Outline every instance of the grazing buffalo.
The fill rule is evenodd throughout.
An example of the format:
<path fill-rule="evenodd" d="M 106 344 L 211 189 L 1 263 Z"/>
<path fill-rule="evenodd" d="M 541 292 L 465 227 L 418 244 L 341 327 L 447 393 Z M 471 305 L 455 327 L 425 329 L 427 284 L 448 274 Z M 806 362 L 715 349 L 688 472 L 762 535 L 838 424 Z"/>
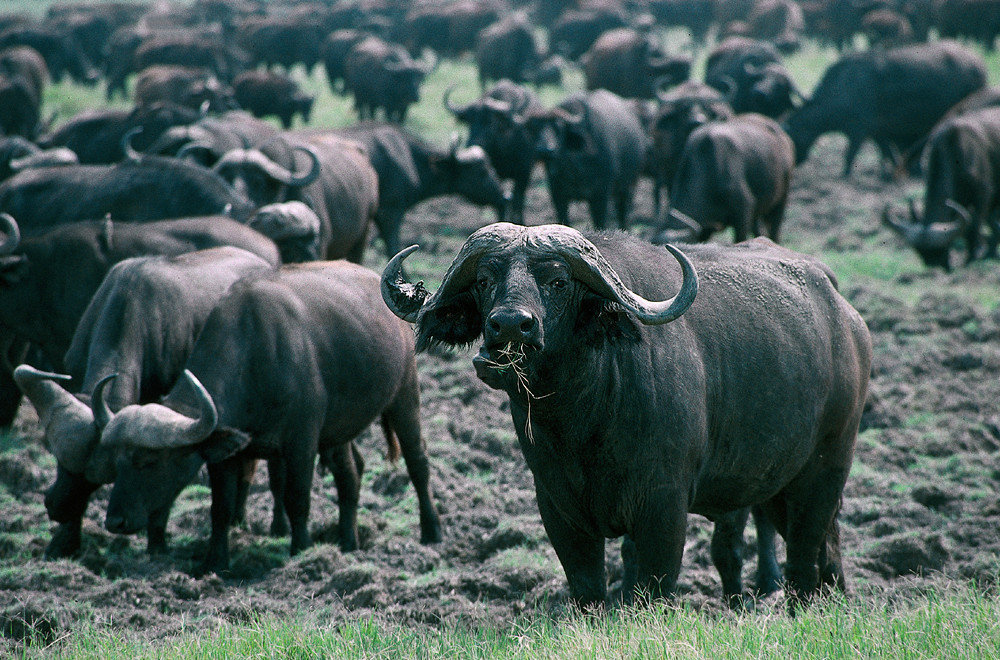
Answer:
<path fill-rule="evenodd" d="M 649 131 L 651 139 L 649 160 L 647 167 L 653 177 L 654 213 L 658 216 L 661 206 L 661 191 L 665 186 L 669 194 L 683 149 L 691 132 L 707 122 L 726 120 L 733 116 L 733 110 L 720 92 L 707 84 L 694 81 L 689 81 L 673 89 L 658 93 L 659 104 L 650 123 Z"/>
<path fill-rule="evenodd" d="M 384 110 L 387 121 L 400 123 L 404 121 L 410 105 L 419 101 L 419 90 L 427 71 L 423 65 L 417 63 L 402 46 L 387 42 L 377 37 L 370 36 L 356 43 L 348 54 L 345 63 L 345 86 L 354 96 L 354 106 L 360 120 L 373 120 L 378 109 Z"/>
<path fill-rule="evenodd" d="M 585 94 L 573 94 L 553 109 L 534 113 L 527 117 L 527 126 L 535 144 L 535 155 L 544 163 L 549 190 L 557 219 L 562 224 L 569 224 L 569 202 L 577 200 L 586 200 L 595 228 L 604 228 L 609 205 L 613 200 L 618 226 L 626 229 L 635 188 L 647 151 L 646 134 L 631 104 L 612 92 L 598 90 Z"/>
<path fill-rule="evenodd" d="M 379 417 L 396 456 L 400 448 L 419 501 L 421 542 L 433 543 L 441 540 L 440 525 L 431 497 L 428 462 L 420 432 L 418 387 L 412 333 L 379 302 L 379 276 L 348 262 L 315 262 L 284 267 L 275 273 L 236 284 L 210 315 L 185 365 L 185 375 L 158 404 L 130 405 L 113 414 L 102 405 L 102 387 L 97 388 L 94 399 L 95 414 L 102 425 L 101 447 L 116 454 L 117 477 L 110 498 L 105 527 L 115 533 L 133 533 L 146 526 L 151 512 L 160 510 L 188 477 L 187 466 L 192 460 L 207 462 L 212 490 L 212 530 L 208 554 L 197 572 L 223 572 L 229 568 L 228 534 L 236 502 L 240 468 L 245 458 L 267 458 L 277 469 L 284 488 L 284 502 L 291 526 L 291 554 L 310 546 L 308 526 L 311 483 L 317 457 L 345 456 L 334 475 L 340 500 L 339 541 L 344 551 L 358 548 L 356 517 L 360 483 L 350 441 Z"/>
<path fill-rule="evenodd" d="M 903 237 L 929 267 L 938 266 L 950 271 L 950 248 L 959 237 L 965 238 L 966 264 L 982 256 L 997 258 L 997 250 L 1000 239 L 1000 119 L 1000 107 L 987 107 L 953 116 L 939 125 L 930 136 L 926 149 L 927 157 L 926 186 L 923 217 L 919 217 L 912 205 L 910 222 L 894 218 L 889 206 L 883 212 L 883 221 Z M 980 254 L 983 227 L 990 229 L 984 256 Z"/>
<path fill-rule="evenodd" d="M 58 461 L 57 480 L 47 493 L 45 503 L 50 519 L 60 523 L 44 553 L 50 558 L 68 557 L 80 550 L 82 518 L 90 496 L 100 485 L 114 481 L 115 470 L 108 454 L 98 450 L 99 433 L 90 406 L 90 397 L 99 380 L 110 374 L 118 374 L 105 397 L 114 411 L 131 404 L 155 402 L 180 378 L 183 365 L 207 317 L 232 284 L 241 278 L 273 270 L 273 264 L 254 254 L 234 247 L 221 247 L 173 256 L 144 256 L 123 260 L 111 268 L 81 317 L 64 361 L 67 375 L 56 378 L 25 364 L 14 370 L 14 379 L 38 412 L 45 443 Z M 148 549 L 152 554 L 166 550 L 165 526 L 171 503 L 149 516 Z M 76 396 L 51 380 L 74 379 Z M 201 466 L 196 461 L 191 475 Z"/>
<path fill-rule="evenodd" d="M 23 234 L 34 234 L 59 224 L 108 216 L 118 221 L 136 221 L 219 214 L 225 212 L 240 221 L 248 219 L 254 207 L 250 199 L 233 188 L 218 174 L 198 165 L 173 158 L 145 156 L 138 160 L 130 159 L 114 165 L 76 165 L 33 169 L 20 172 L 0 184 L 0 212 L 7 212 L 19 220 Z"/>
<path fill-rule="evenodd" d="M 278 249 L 270 239 L 258 232 L 225 216 L 194 217 L 143 223 L 100 221 L 75 222 L 23 240 L 14 219 L 0 214 L 0 228 L 6 237 L 0 250 L 0 348 L 11 366 L 23 362 L 23 355 L 11 355 L 28 342 L 39 348 L 52 368 L 63 370 L 63 360 L 85 308 L 110 268 L 122 259 L 149 254 L 173 255 L 225 245 L 239 247 L 258 255 L 273 264 L 279 263 Z M 0 425 L 8 426 L 14 418 L 21 395 L 11 379 L 10 368 L 0 370 Z"/>
<path fill-rule="evenodd" d="M 50 76 L 54 82 L 60 83 L 67 74 L 74 82 L 91 86 L 96 84 L 100 75 L 75 39 L 71 36 L 53 27 L 42 25 L 27 25 L 11 26 L 0 31 L 0 50 L 18 46 L 28 46 L 36 50 L 43 57 Z"/>
<path fill-rule="evenodd" d="M 256 117 L 277 116 L 285 129 L 290 129 L 295 115 L 299 115 L 304 123 L 309 123 L 315 97 L 305 94 L 296 82 L 286 75 L 268 71 L 252 70 L 240 74 L 233 80 L 233 89 L 236 103 L 242 108 L 250 112 Z"/>
<path fill-rule="evenodd" d="M 527 128 L 525 119 L 527 115 L 542 111 L 543 107 L 535 94 L 529 89 L 508 80 L 501 80 L 477 100 L 461 107 L 450 103 L 450 89 L 445 93 L 444 104 L 457 120 L 470 128 L 466 145 L 482 147 L 500 178 L 513 180 L 510 221 L 523 224 L 523 212 L 527 188 L 537 159 L 534 150 L 534 141 Z"/>
<path fill-rule="evenodd" d="M 397 125 L 385 123 L 364 123 L 353 126 L 329 131 L 314 131 L 319 136 L 329 133 L 362 144 L 378 178 L 378 208 L 374 219 L 380 236 L 385 244 L 387 256 L 395 254 L 400 246 L 400 228 L 406 211 L 421 201 L 442 195 L 459 195 L 473 204 L 490 206 L 495 209 L 498 220 L 504 218 L 509 200 L 503 190 L 501 183 L 483 150 L 478 148 L 459 149 L 454 142 L 448 150 L 437 148 Z"/>
<path fill-rule="evenodd" d="M 38 51 L 29 46 L 15 46 L 0 50 L 0 73 L 11 76 L 23 78 L 30 86 L 36 98 L 41 100 L 49 81 L 49 72 L 44 59 Z"/>
<path fill-rule="evenodd" d="M 928 134 L 938 120 L 956 103 L 986 84 L 986 71 L 983 57 L 951 40 L 902 46 L 884 51 L 878 50 L 846 54 L 827 69 L 811 97 L 787 118 L 785 126 L 795 145 L 797 162 L 801 163 L 807 158 L 816 139 L 828 132 L 845 133 L 848 142 L 844 157 L 843 176 L 849 176 L 857 153 L 865 140 L 872 139 L 887 162 L 895 163 L 901 153 Z"/>
<path fill-rule="evenodd" d="M 688 79 L 691 66 L 690 56 L 670 56 L 653 44 L 647 34 L 627 28 L 620 28 L 604 32 L 581 58 L 584 70 L 586 90 L 605 89 L 627 98 L 653 99 L 659 87 L 678 84 Z"/>
<path fill-rule="evenodd" d="M 560 14 L 550 27 L 549 48 L 551 52 L 558 53 L 571 60 L 576 60 L 584 54 L 604 32 L 614 29 L 627 27 L 627 17 L 621 8 L 609 4 L 588 9 L 568 9 Z"/>
<path fill-rule="evenodd" d="M 725 520 L 744 507 L 759 503 L 786 542 L 786 589 L 792 602 L 804 602 L 824 585 L 845 589 L 837 518 L 865 400 L 872 355 L 871 338 L 861 317 L 837 291 L 833 273 L 818 261 L 759 238 L 736 246 L 691 246 L 686 253 L 651 245 L 622 233 L 583 234 L 563 226 L 525 227 L 498 222 L 469 237 L 434 294 L 402 279 L 401 262 L 415 247 L 396 255 L 383 272 L 383 298 L 396 315 L 415 324 L 418 351 L 437 345 L 468 345 L 482 336 L 484 342 L 473 362 L 480 380 L 507 393 L 520 446 L 533 475 L 541 519 L 567 576 L 572 598 L 583 607 L 600 606 L 606 599 L 605 538 L 626 535 L 626 591 L 659 598 L 673 593 L 681 564 L 688 512 Z"/>
<path fill-rule="evenodd" d="M 158 103 L 172 103 L 193 109 L 204 108 L 208 111 L 217 112 L 238 108 L 232 88 L 221 83 L 209 69 L 202 67 L 193 67 L 174 65 L 153 65 L 140 71 L 136 79 L 134 95 L 135 104 L 140 107 Z"/>
<path fill-rule="evenodd" d="M 727 121 L 707 123 L 692 131 L 683 150 L 670 191 L 670 209 L 667 215 L 681 220 L 686 226 L 693 241 L 707 241 L 713 233 L 728 227 L 734 228 L 734 242 L 741 242 L 751 237 L 765 235 L 777 243 L 795 164 L 794 148 L 790 139 L 775 121 L 762 115 L 749 113 L 735 116 Z"/>

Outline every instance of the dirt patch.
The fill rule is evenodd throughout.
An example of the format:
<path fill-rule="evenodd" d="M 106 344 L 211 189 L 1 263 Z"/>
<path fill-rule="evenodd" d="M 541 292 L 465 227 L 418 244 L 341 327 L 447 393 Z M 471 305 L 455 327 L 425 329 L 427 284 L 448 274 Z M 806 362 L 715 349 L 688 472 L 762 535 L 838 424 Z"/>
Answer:
<path fill-rule="evenodd" d="M 0 655 L 29 639 L 50 643 L 83 621 L 135 631 L 151 638 L 306 610 L 323 623 L 372 615 L 397 622 L 434 625 L 447 622 L 504 626 L 523 613 L 556 614 L 566 607 L 568 594 L 563 574 L 539 521 L 531 478 L 518 449 L 504 396 L 487 388 L 474 377 L 468 350 L 420 355 L 423 428 L 433 465 L 433 487 L 445 534 L 443 544 L 420 545 L 416 501 L 402 466 L 386 464 L 381 430 L 368 430 L 358 442 L 367 462 L 359 517 L 362 549 L 345 555 L 336 548 L 336 493 L 331 477 L 318 475 L 314 482 L 311 523 L 314 548 L 289 559 L 286 539 L 268 538 L 271 506 L 264 470 L 253 487 L 246 526 L 232 531 L 232 574 L 195 579 L 188 575 L 207 547 L 210 496 L 204 476 L 181 495 L 168 526 L 170 550 L 165 556 L 147 557 L 144 539 L 116 537 L 102 530 L 109 489 L 101 489 L 88 510 L 81 556 L 73 561 L 44 562 L 41 555 L 52 531 L 43 506 L 44 491 L 55 475 L 54 463 L 38 442 L 37 422 L 29 406 L 23 407 L 12 446 L 0 455 L 0 575 Z M 947 274 L 919 269 L 896 238 L 878 226 L 877 213 L 885 202 L 899 203 L 919 182 L 885 183 L 870 153 L 865 152 L 852 180 L 839 179 L 840 145 L 828 141 L 798 170 L 783 235 L 790 248 L 823 252 L 836 270 L 837 259 L 865 259 L 865 251 L 878 249 L 905 264 L 886 287 L 848 281 L 841 287 L 869 323 L 876 347 L 871 392 L 841 515 L 846 568 L 856 595 L 885 597 L 922 588 L 934 580 L 972 580 L 985 586 L 996 581 L 1000 551 L 1000 405 L 1000 315 L 995 311 L 1000 272 L 992 262 Z M 408 216 L 403 241 L 421 243 L 423 249 L 411 259 L 412 275 L 436 284 L 467 235 L 492 218 L 490 214 L 451 199 L 423 204 Z M 721 586 L 709 558 L 710 524 L 692 515 L 679 587 L 680 597 L 697 608 L 722 609 Z M 530 191 L 526 216 L 532 225 L 554 220 L 540 177 Z M 617 541 L 608 541 L 607 564 L 614 589 L 622 574 Z M 636 216 L 649 217 L 649 190 L 644 185 L 637 196 Z M 571 219 L 579 227 L 588 225 L 583 207 L 574 208 Z M 378 269 L 385 263 L 378 246 L 369 256 L 369 266 Z M 756 567 L 752 558 L 744 569 L 749 583 Z M 747 534 L 747 556 L 752 557 L 753 531 Z M 649 235 L 654 227 L 639 224 L 634 231 Z M 871 262 L 872 271 L 892 265 Z"/>

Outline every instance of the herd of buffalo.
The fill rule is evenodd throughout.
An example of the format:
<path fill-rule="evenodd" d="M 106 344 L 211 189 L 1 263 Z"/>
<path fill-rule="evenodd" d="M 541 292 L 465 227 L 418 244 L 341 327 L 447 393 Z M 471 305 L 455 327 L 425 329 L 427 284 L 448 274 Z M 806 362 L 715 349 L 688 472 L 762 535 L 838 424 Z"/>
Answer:
<path fill-rule="evenodd" d="M 590 608 L 606 601 L 605 538 L 622 537 L 626 598 L 669 596 L 677 584 L 689 511 L 715 522 L 711 556 L 732 603 L 741 596 L 743 528 L 752 512 L 759 538 L 758 593 L 785 589 L 791 603 L 803 603 L 823 588 L 846 588 L 837 518 L 867 394 L 873 348 L 865 322 L 837 290 L 837 278 L 823 262 L 777 245 L 794 170 L 824 133 L 845 134 L 844 177 L 866 140 L 877 145 L 883 178 L 924 177 L 923 210 L 884 208 L 882 218 L 932 267 L 952 268 L 951 251 L 964 250 L 965 261 L 996 257 L 1000 233 L 1000 91 L 989 86 L 982 52 L 1000 32 L 1000 0 L 425 0 L 196 0 L 188 3 L 55 3 L 44 16 L 0 14 L 0 425 L 11 426 L 24 395 L 33 405 L 59 472 L 44 501 L 55 528 L 45 556 L 70 557 L 80 550 L 84 509 L 99 486 L 113 484 L 104 526 L 119 534 L 147 533 L 149 552 L 165 551 L 167 515 L 181 490 L 207 465 L 211 491 L 211 540 L 198 574 L 227 571 L 229 530 L 241 517 L 257 461 L 265 461 L 274 504 L 271 534 L 290 536 L 292 554 L 309 547 L 309 496 L 317 461 L 334 476 L 339 507 L 338 540 L 343 551 L 358 549 L 357 513 L 364 462 L 353 440 L 376 419 L 382 424 L 389 458 L 402 457 L 417 496 L 421 543 L 448 542 L 436 510 L 420 421 L 416 351 L 483 342 L 472 363 L 479 380 L 507 394 L 519 445 L 533 476 L 541 519 L 578 604 Z M 434 293 L 406 277 L 400 231 L 408 208 L 439 194 L 495 209 L 497 221 L 470 235 Z M 440 103 L 469 134 L 465 145 L 435 146 L 403 126 L 424 80 L 443 58 L 473 57 L 483 94 L 467 100 L 449 86 Z M 336 128 L 311 125 L 313 104 L 289 70 L 322 66 L 334 94 L 352 96 L 359 124 Z M 134 106 L 46 119 L 45 89 L 66 78 L 134 101 Z M 811 39 L 841 50 L 808 98 L 799 90 L 784 60 Z M 649 241 L 628 231 L 637 182 L 651 179 L 656 228 Z M 558 224 L 540 225 L 525 211 L 526 192 L 540 163 Z M 571 67 L 582 70 L 586 88 L 546 108 L 537 94 Z M 357 264 L 377 236 L 389 262 L 381 276 Z M 585 202 L 596 232 L 570 228 L 570 203 Z M 689 35 L 686 52 L 670 52 L 660 41 L 668 26 Z M 703 80 L 692 79 L 694 54 L 707 53 Z M 735 246 L 704 242 L 731 227 Z M 786 543 L 785 564 L 775 559 L 775 533 Z"/>

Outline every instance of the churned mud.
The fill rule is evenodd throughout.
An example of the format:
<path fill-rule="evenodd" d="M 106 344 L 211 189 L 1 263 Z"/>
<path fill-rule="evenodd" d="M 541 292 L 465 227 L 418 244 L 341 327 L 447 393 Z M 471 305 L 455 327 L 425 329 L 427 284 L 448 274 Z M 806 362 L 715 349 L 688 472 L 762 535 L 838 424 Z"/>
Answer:
<path fill-rule="evenodd" d="M 152 558 L 145 553 L 145 539 L 113 536 L 102 529 L 109 488 L 101 489 L 87 511 L 82 554 L 74 560 L 46 561 L 41 557 L 52 530 L 43 506 L 44 492 L 55 476 L 55 463 L 38 441 L 37 421 L 29 405 L 22 406 L 17 432 L 0 456 L 0 656 L 30 639 L 43 644 L 67 635 L 84 623 L 125 628 L 150 639 L 273 615 L 306 615 L 323 624 L 369 616 L 406 625 L 464 624 L 506 626 L 521 616 L 557 616 L 567 607 L 568 587 L 538 517 L 531 477 L 520 454 L 504 396 L 487 388 L 474 376 L 470 350 L 420 354 L 423 429 L 433 466 L 433 486 L 444 529 L 443 544 L 420 545 L 416 501 L 402 464 L 387 464 L 382 430 L 374 426 L 358 441 L 367 463 L 360 509 L 361 550 L 343 555 L 336 546 L 336 491 L 331 477 L 318 473 L 314 480 L 311 525 L 315 547 L 290 559 L 286 539 L 268 538 L 271 504 L 263 467 L 251 493 L 246 526 L 232 531 L 232 573 L 195 580 L 189 574 L 208 546 L 210 492 L 204 475 L 181 495 L 168 526 L 170 553 Z M 888 279 L 845 277 L 840 287 L 870 325 L 876 350 L 869 400 L 841 513 L 846 570 L 854 597 L 887 599 L 943 581 L 972 581 L 987 589 L 995 583 L 1000 562 L 1000 371 L 1000 269 L 994 261 L 949 274 L 925 271 L 877 220 L 882 205 L 920 192 L 920 181 L 884 182 L 868 149 L 851 180 L 840 180 L 840 146 L 827 140 L 797 172 L 783 233 L 784 243 L 796 249 L 821 252 L 833 267 L 876 274 L 890 268 Z M 466 236 L 493 216 L 449 198 L 423 204 L 408 215 L 403 241 L 421 243 L 422 249 L 408 261 L 409 274 L 435 287 Z M 724 609 L 718 577 L 709 560 L 710 523 L 692 515 L 678 598 L 710 612 Z M 527 216 L 530 225 L 553 220 L 540 176 L 531 191 Z M 637 194 L 635 232 L 651 236 L 649 188 L 645 183 Z M 608 541 L 607 563 L 613 590 L 622 577 L 617 541 Z M 747 532 L 746 580 L 750 583 L 755 568 L 752 525 Z M 378 244 L 368 255 L 367 265 L 379 270 L 386 261 Z M 582 205 L 570 216 L 578 228 L 589 224 Z"/>

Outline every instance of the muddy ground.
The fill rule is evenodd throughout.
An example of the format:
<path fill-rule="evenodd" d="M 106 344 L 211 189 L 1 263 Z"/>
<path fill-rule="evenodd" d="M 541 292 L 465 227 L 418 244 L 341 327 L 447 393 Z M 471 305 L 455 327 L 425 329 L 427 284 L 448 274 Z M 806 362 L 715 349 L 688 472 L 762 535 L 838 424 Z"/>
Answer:
<path fill-rule="evenodd" d="M 345 555 L 336 548 L 336 491 L 329 476 L 314 479 L 311 526 L 315 547 L 289 559 L 286 539 L 267 538 L 271 504 L 264 473 L 259 474 L 250 500 L 247 526 L 232 532 L 232 574 L 195 579 L 188 574 L 207 548 L 209 495 L 205 476 L 183 493 L 170 520 L 170 554 L 153 558 L 145 555 L 145 539 L 113 536 L 102 528 L 108 488 L 101 489 L 87 511 L 83 554 L 75 560 L 45 561 L 41 555 L 52 531 L 43 506 L 43 494 L 55 475 L 54 462 L 39 444 L 34 411 L 24 405 L 17 430 L 0 455 L 0 656 L 30 636 L 47 643 L 71 633 L 82 622 L 125 628 L 152 639 L 270 615 L 305 614 L 323 625 L 368 616 L 409 625 L 451 623 L 503 626 L 522 616 L 557 616 L 568 606 L 566 582 L 539 520 L 530 475 L 518 450 L 504 397 L 475 379 L 469 352 L 420 354 L 423 428 L 433 466 L 433 487 L 446 534 L 442 544 L 430 547 L 419 545 L 415 499 L 402 465 L 387 464 L 381 430 L 371 429 L 358 441 L 367 460 L 360 515 L 362 549 Z M 974 581 L 987 589 L 996 582 L 1000 559 L 1000 323 L 1000 269 L 994 261 L 950 274 L 925 271 L 876 220 L 882 204 L 920 191 L 919 181 L 884 183 L 871 152 L 867 150 L 851 180 L 839 179 L 841 142 L 826 140 L 797 172 L 783 235 L 788 246 L 820 253 L 833 265 L 862 275 L 845 275 L 844 292 L 868 322 L 874 338 L 875 357 L 869 402 L 841 514 L 846 568 L 854 597 L 886 599 L 943 581 Z M 411 273 L 435 285 L 467 235 L 491 217 L 455 199 L 426 202 L 408 215 L 403 239 L 423 244 Z M 692 515 L 678 598 L 708 612 L 724 609 L 719 581 L 709 559 L 710 523 Z M 528 216 L 530 225 L 553 220 L 547 194 L 539 177 L 530 194 Z M 644 183 L 636 199 L 636 233 L 651 235 L 649 189 Z M 617 541 L 608 541 L 607 561 L 613 589 L 622 576 Z M 747 580 L 754 573 L 752 525 L 747 534 Z M 379 270 L 384 262 L 380 244 L 369 253 L 368 265 Z M 574 208 L 573 221 L 579 228 L 589 224 L 583 207 Z"/>

